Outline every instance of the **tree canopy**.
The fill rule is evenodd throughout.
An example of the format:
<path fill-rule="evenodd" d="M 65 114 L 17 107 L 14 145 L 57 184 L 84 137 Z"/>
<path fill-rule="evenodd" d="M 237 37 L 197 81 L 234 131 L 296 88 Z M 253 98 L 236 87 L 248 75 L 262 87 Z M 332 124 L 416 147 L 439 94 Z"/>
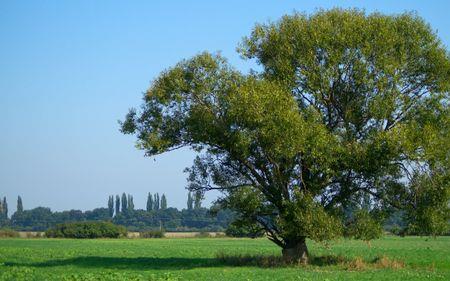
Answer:
<path fill-rule="evenodd" d="M 303 261 L 307 259 L 305 239 L 326 240 L 360 229 L 354 237 L 362 239 L 374 238 L 364 225 L 372 225 L 387 212 L 398 208 L 409 213 L 410 227 L 419 227 L 425 233 L 438 234 L 448 226 L 450 118 L 449 109 L 450 67 L 449 54 L 431 27 L 415 14 L 407 13 L 398 15 L 368 14 L 359 10 L 332 9 L 308 15 L 299 13 L 282 17 L 279 21 L 256 25 L 250 35 L 243 40 L 238 49 L 243 58 L 256 60 L 262 70 L 244 74 L 231 67 L 222 55 L 202 53 L 162 72 L 144 95 L 144 102 L 140 110 L 131 109 L 121 125 L 122 132 L 137 136 L 137 147 L 150 156 L 187 146 L 200 153 L 188 170 L 189 190 L 203 192 L 217 188 L 224 193 L 220 201 L 224 206 L 237 211 L 242 221 L 257 225 L 266 231 L 268 238 L 283 248 L 285 257 Z M 345 209 L 353 204 L 360 204 L 367 197 L 369 216 L 361 214 L 351 219 L 345 217 Z M 355 226 L 357 218 L 364 218 L 361 225 Z"/>

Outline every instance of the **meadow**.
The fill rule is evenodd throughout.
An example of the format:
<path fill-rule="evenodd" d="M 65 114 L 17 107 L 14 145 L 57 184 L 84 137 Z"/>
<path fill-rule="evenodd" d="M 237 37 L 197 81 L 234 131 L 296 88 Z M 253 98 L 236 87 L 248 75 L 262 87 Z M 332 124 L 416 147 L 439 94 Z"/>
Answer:
<path fill-rule="evenodd" d="M 0 239 L 0 280 L 272 280 L 450 280 L 450 237 L 427 238 L 423 237 L 388 237 L 371 242 L 371 248 L 363 242 L 352 240 L 340 240 L 327 246 L 309 241 L 310 253 L 313 257 L 310 265 L 302 266 L 283 266 L 270 264 L 280 256 L 280 249 L 266 239 L 198 238 L 130 239 L 105 239 L 85 240 L 63 239 L 22 239 L 18 238 Z"/>

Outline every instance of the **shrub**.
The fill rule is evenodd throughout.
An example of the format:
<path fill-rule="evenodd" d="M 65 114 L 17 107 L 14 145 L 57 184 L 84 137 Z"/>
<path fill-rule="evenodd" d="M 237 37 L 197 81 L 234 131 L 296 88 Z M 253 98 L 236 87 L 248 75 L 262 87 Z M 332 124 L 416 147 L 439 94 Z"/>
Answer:
<path fill-rule="evenodd" d="M 150 231 L 146 231 L 140 232 L 140 237 L 143 238 L 163 238 L 165 233 L 164 231 L 160 230 L 152 230 Z"/>
<path fill-rule="evenodd" d="M 50 229 L 45 232 L 46 237 L 55 238 L 77 238 L 81 239 L 86 238 L 117 238 L 121 237 L 126 236 L 127 232 L 125 227 L 116 225 L 110 222 L 74 222 L 68 223 L 59 224 L 53 228 Z"/>
<path fill-rule="evenodd" d="M 353 237 L 353 238 L 362 240 L 367 241 L 380 238 L 383 234 L 383 230 L 380 223 L 372 217 L 368 211 L 364 210 L 359 210 L 355 212 L 354 217 L 348 224 L 346 231 L 344 234 L 349 237 Z"/>
<path fill-rule="evenodd" d="M 19 233 L 16 231 L 9 229 L 0 229 L 0 238 L 10 238 L 19 237 Z"/>

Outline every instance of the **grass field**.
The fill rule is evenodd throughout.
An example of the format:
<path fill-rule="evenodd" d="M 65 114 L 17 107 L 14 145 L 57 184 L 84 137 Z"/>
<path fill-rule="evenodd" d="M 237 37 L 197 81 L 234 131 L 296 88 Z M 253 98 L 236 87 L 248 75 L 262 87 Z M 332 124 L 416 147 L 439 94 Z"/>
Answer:
<path fill-rule="evenodd" d="M 363 259 L 368 267 L 350 267 L 339 262 L 334 263 L 332 259 L 315 259 L 312 265 L 305 266 L 269 267 L 254 263 L 252 259 L 232 258 L 239 255 L 262 256 L 279 255 L 281 250 L 265 239 L 192 238 L 178 239 L 128 239 L 112 240 L 26 239 L 0 239 L 0 280 L 272 280 L 450 280 L 450 237 L 441 237 L 434 239 L 411 237 L 402 238 L 394 237 L 387 237 L 373 242 L 371 248 L 361 241 L 342 240 L 327 248 L 318 244 L 309 243 L 311 255 L 318 257 L 331 256 L 341 256 L 350 261 Z M 399 261 L 405 264 L 397 269 L 390 267 L 377 267 L 372 261 L 381 256 L 386 256 L 390 259 Z M 222 260 L 217 256 L 226 256 Z"/>

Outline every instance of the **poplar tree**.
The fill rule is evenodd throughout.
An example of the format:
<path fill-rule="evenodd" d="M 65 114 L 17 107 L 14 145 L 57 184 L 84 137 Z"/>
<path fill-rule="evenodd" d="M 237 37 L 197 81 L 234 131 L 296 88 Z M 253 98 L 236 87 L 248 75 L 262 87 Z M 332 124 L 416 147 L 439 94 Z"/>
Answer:
<path fill-rule="evenodd" d="M 3 219 L 4 215 L 3 203 L 1 199 L 1 196 L 0 199 L 0 219 Z"/>
<path fill-rule="evenodd" d="M 193 208 L 193 200 L 191 194 L 191 192 L 188 192 L 187 204 L 187 208 L 188 210 L 192 210 Z"/>
<path fill-rule="evenodd" d="M 159 210 L 160 206 L 159 192 L 158 194 L 157 192 L 154 196 L 154 203 L 153 201 L 154 206 L 154 210 Z"/>
<path fill-rule="evenodd" d="M 149 213 L 152 209 L 153 211 L 153 198 L 151 193 L 149 191 L 147 199 L 146 209 Z"/>
<path fill-rule="evenodd" d="M 165 194 L 162 194 L 161 199 L 161 209 L 163 210 L 167 209 L 167 200 Z"/>
<path fill-rule="evenodd" d="M 18 197 L 17 202 L 17 212 L 19 213 L 23 212 L 23 206 L 22 199 L 19 195 Z"/>
<path fill-rule="evenodd" d="M 199 191 L 197 191 L 193 194 L 195 195 L 194 198 L 194 209 L 200 209 L 201 207 L 201 202 L 203 198 L 203 196 L 201 192 Z"/>
<path fill-rule="evenodd" d="M 115 204 L 115 215 L 117 216 L 120 212 L 120 196 L 118 195 L 116 195 Z"/>
<path fill-rule="evenodd" d="M 110 197 L 109 195 L 108 202 L 108 206 L 109 216 L 112 218 L 114 215 L 114 197 L 112 194 Z"/>
<path fill-rule="evenodd" d="M 6 220 L 8 217 L 8 205 L 6 199 L 6 195 L 3 199 L 3 215 Z"/>
<path fill-rule="evenodd" d="M 128 201 L 127 196 L 124 192 L 122 195 L 121 203 L 122 205 L 122 210 L 121 208 L 122 213 L 126 213 L 128 208 L 128 203 L 127 205 Z"/>
<path fill-rule="evenodd" d="M 128 201 L 127 205 L 128 203 L 127 209 L 130 210 L 134 210 L 134 206 L 133 197 L 132 195 L 128 194 Z"/>

